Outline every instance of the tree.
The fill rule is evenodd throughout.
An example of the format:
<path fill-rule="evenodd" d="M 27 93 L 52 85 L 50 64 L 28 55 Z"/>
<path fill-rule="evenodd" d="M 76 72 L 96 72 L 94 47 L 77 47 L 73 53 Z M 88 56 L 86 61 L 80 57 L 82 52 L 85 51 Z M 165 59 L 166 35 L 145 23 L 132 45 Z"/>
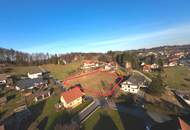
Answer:
<path fill-rule="evenodd" d="M 103 54 L 104 55 L 99 56 L 98 59 L 100 61 L 105 62 L 109 62 L 109 60 L 107 56 Z"/>
<path fill-rule="evenodd" d="M 157 62 L 160 68 L 160 71 L 163 71 L 163 62 L 161 58 L 159 58 Z"/>
<path fill-rule="evenodd" d="M 132 68 L 135 69 L 139 69 L 140 67 L 140 59 L 138 58 L 136 53 L 134 52 L 125 52 L 121 54 L 119 54 L 117 55 L 116 60 L 117 61 L 119 65 L 124 66 L 125 66 L 126 61 L 127 62 L 130 62 L 132 64 Z"/>
<path fill-rule="evenodd" d="M 164 87 L 162 79 L 160 74 L 160 72 L 157 76 L 152 78 L 152 81 L 149 87 L 147 92 L 154 95 L 161 95 L 164 91 L 165 88 Z"/>

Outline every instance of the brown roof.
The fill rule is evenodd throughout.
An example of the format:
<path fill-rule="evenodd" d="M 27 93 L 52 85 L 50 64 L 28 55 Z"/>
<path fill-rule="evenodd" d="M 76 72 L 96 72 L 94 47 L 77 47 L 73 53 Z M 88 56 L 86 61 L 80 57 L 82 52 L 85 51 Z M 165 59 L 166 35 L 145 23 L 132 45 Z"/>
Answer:
<path fill-rule="evenodd" d="M 74 88 L 62 93 L 61 96 L 63 96 L 64 100 L 68 103 L 73 101 L 78 98 L 83 96 L 83 94 L 79 87 L 76 87 Z"/>

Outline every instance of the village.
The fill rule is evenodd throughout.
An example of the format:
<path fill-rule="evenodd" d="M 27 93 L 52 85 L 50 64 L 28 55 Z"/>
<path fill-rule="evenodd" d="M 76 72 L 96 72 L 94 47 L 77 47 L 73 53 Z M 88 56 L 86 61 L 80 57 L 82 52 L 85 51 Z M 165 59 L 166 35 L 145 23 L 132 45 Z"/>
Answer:
<path fill-rule="evenodd" d="M 162 74 L 164 70 L 180 68 L 190 71 L 189 66 L 189 53 L 184 51 L 157 51 L 141 52 L 137 53 L 139 57 L 163 57 L 162 62 L 149 63 L 145 60 L 140 63 L 140 69 L 133 69 L 133 62 L 127 61 L 122 65 L 115 61 L 106 62 L 98 59 L 88 59 L 79 60 L 79 58 L 74 57 L 73 62 L 69 63 L 63 62 L 64 65 L 45 65 L 35 66 L 35 71 L 30 71 L 27 67 L 23 74 L 7 73 L 0 74 L 0 85 L 1 93 L 0 102 L 1 112 L 0 110 L 1 123 L 0 130 L 22 130 L 29 129 L 50 130 L 58 128 L 69 129 L 82 129 L 86 130 L 95 127 L 89 123 L 95 121 L 99 118 L 105 119 L 108 117 L 101 117 L 101 114 L 108 110 L 110 112 L 105 116 L 118 112 L 117 116 L 123 120 L 117 124 L 120 129 L 141 130 L 156 130 L 159 128 L 166 127 L 166 124 L 175 125 L 176 128 L 180 128 L 185 127 L 189 128 L 186 121 L 190 110 L 190 90 L 179 89 L 176 87 L 172 88 L 169 84 L 161 83 L 161 79 L 157 77 L 161 75 L 167 78 L 171 75 Z M 77 66 L 73 72 L 68 74 L 62 79 L 55 77 L 61 73 L 62 73 L 62 69 L 67 70 L 71 64 L 77 64 Z M 182 85 L 185 86 L 189 85 L 190 77 L 188 72 L 185 79 L 187 83 Z M 97 129 L 107 128 L 105 123 L 103 126 L 97 126 Z M 130 126 L 120 123 L 123 122 L 127 122 L 131 122 Z M 7 64 L 1 64 L 1 68 L 7 68 Z M 126 114 L 130 114 L 129 119 L 124 116 Z M 50 66 L 54 67 L 51 71 Z M 175 124 L 179 121 L 179 125 Z M 119 120 L 113 120 L 117 122 Z"/>

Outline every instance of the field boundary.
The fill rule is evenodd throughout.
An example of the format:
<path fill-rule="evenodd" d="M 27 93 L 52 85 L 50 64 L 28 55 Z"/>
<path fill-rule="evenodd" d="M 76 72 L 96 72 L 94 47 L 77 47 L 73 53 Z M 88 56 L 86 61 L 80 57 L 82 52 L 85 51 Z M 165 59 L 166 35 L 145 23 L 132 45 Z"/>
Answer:
<path fill-rule="evenodd" d="M 123 81 L 124 78 L 121 76 L 116 77 L 120 79 L 116 84 L 115 82 L 112 84 L 115 84 L 112 89 L 105 93 L 102 93 L 98 91 L 91 89 L 83 88 L 85 92 L 86 91 L 91 92 L 99 96 L 101 96 L 105 97 L 113 95 L 113 94 L 115 91 L 115 89 L 117 89 L 122 81 Z M 73 76 L 70 77 L 65 79 L 63 82 L 64 85 L 74 86 L 66 81 L 68 81 L 79 78 L 90 75 L 100 72 L 106 73 L 105 72 L 100 70 L 99 68 L 98 70 L 97 70 L 90 72 L 79 75 Z M 116 74 L 112 73 L 108 73 L 108 74 L 116 76 Z"/>

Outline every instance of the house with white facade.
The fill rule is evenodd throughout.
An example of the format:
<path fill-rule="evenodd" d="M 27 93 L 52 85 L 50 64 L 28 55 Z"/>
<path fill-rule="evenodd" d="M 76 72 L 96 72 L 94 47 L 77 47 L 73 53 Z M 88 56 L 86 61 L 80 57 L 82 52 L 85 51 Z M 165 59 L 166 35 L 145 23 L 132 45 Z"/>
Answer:
<path fill-rule="evenodd" d="M 145 77 L 141 76 L 143 75 L 132 74 L 127 80 L 121 83 L 121 88 L 120 88 L 123 92 L 137 94 L 139 92 L 140 88 L 144 88 L 149 86 L 146 85 L 148 82 Z"/>
<path fill-rule="evenodd" d="M 86 70 L 95 68 L 99 67 L 99 63 L 95 61 L 90 60 L 86 60 L 83 62 L 83 66 L 80 68 Z"/>
<path fill-rule="evenodd" d="M 28 78 L 32 79 L 39 78 L 41 75 L 42 77 L 42 72 L 30 74 L 29 71 L 27 74 Z"/>
<path fill-rule="evenodd" d="M 7 82 L 7 78 L 11 76 L 10 75 L 4 74 L 0 74 L 0 84 L 6 84 Z"/>

